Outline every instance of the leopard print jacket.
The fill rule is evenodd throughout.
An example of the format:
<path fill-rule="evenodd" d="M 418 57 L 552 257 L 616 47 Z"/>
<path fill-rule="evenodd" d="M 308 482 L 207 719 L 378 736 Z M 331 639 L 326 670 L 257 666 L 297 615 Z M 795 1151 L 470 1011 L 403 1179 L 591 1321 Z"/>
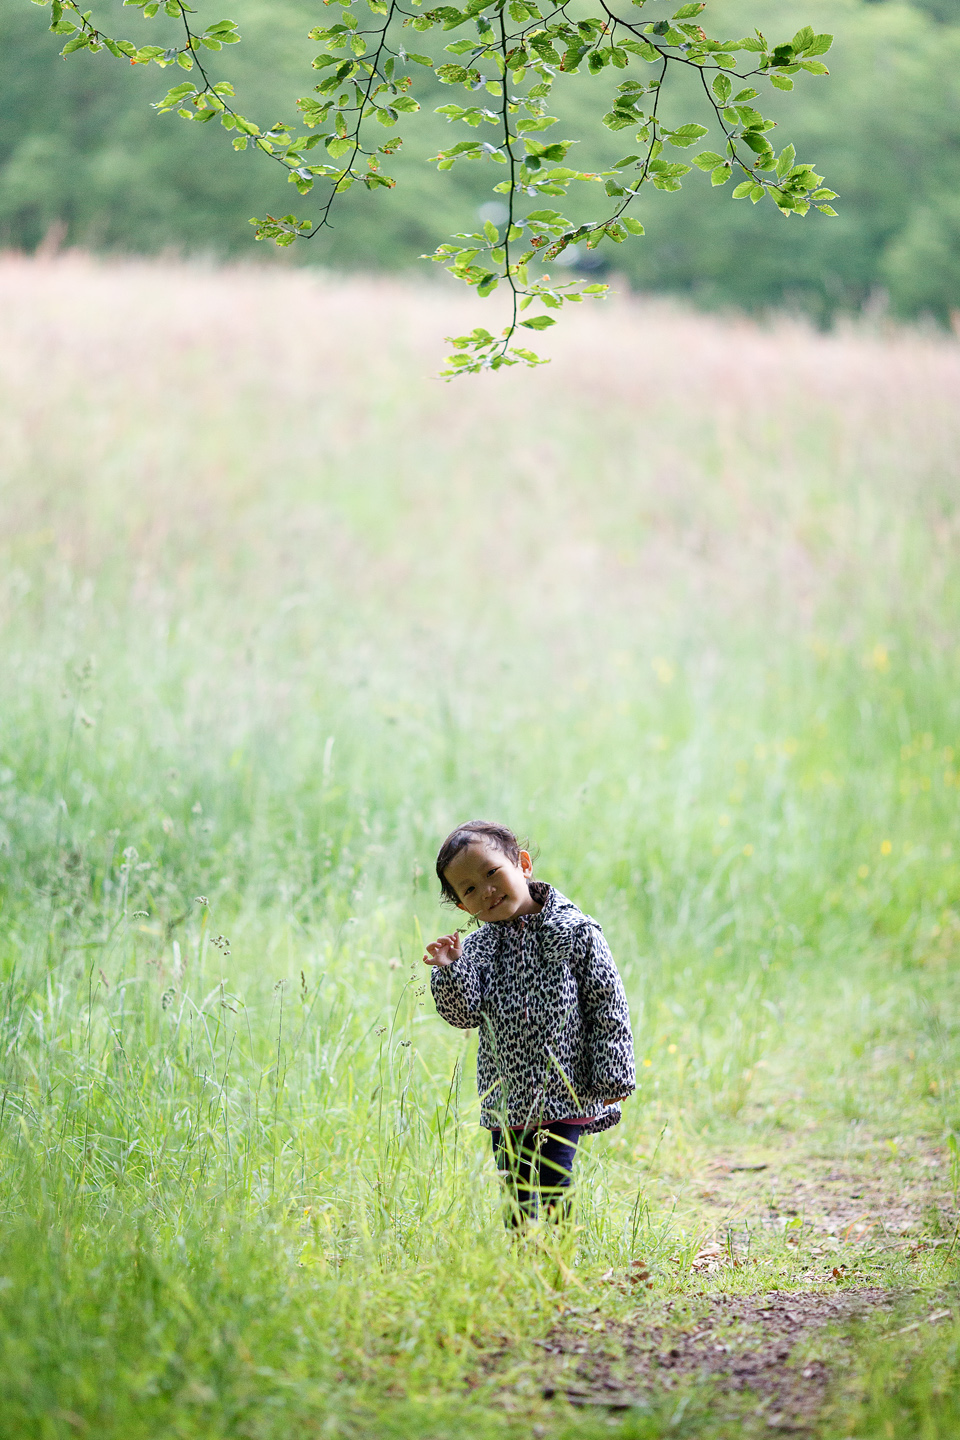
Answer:
<path fill-rule="evenodd" d="M 630 1095 L 637 1086 L 629 1010 L 623 985 L 599 925 L 550 885 L 531 881 L 531 893 L 543 907 L 538 915 L 485 924 L 464 939 L 462 956 L 449 966 L 432 968 L 431 989 L 440 1016 L 456 1028 L 480 1028 L 477 1070 L 482 1125 L 489 1128 L 534 1126 L 570 1118 L 591 1117 L 584 1134 L 608 1129 L 620 1120 L 620 1106 L 604 1107 L 604 1100 Z"/>

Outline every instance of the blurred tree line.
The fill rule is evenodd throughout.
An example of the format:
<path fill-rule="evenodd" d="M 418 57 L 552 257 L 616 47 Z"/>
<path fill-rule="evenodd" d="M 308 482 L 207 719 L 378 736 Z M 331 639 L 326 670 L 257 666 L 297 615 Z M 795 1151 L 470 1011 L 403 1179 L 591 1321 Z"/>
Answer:
<path fill-rule="evenodd" d="M 767 108 L 782 122 L 779 143 L 792 140 L 839 194 L 839 219 L 782 217 L 772 205 L 730 201 L 728 189 L 712 193 L 708 177 L 693 173 L 678 194 L 652 192 L 641 211 L 647 238 L 597 252 L 637 287 L 679 294 L 703 305 L 755 309 L 784 304 L 824 319 L 884 299 L 899 317 L 932 314 L 944 322 L 960 307 L 960 0 L 710 0 L 716 28 L 740 35 L 757 27 L 779 40 L 803 22 L 835 34 L 828 79 L 800 76 L 796 90 Z M 153 67 L 123 65 L 105 53 L 59 58 L 57 39 L 46 31 L 50 12 L 21 0 L 0 0 L 0 244 L 31 250 L 48 239 L 103 251 L 237 256 L 257 252 L 249 216 L 307 210 L 278 168 L 253 151 L 235 154 L 224 131 L 157 115 L 150 107 L 174 81 Z M 444 176 L 424 161 L 446 140 L 447 122 L 432 111 L 448 97 L 432 77 L 418 94 L 424 109 L 394 170 L 396 190 L 345 195 L 335 230 L 295 248 L 296 260 L 353 269 L 409 268 L 449 232 L 474 225 L 477 208 L 493 203 L 494 166 L 460 166 Z M 234 81 L 243 110 L 264 125 L 296 115 L 294 101 L 318 79 L 309 64 L 317 48 L 305 35 L 318 18 L 316 7 L 301 0 L 231 0 L 228 13 L 239 22 L 244 42 L 211 57 L 218 77 Z M 610 75 L 580 77 L 562 119 L 581 140 L 575 164 L 598 169 L 621 153 L 624 142 L 599 124 L 613 90 Z M 108 18 L 114 34 L 160 43 L 164 20 L 143 23 L 139 13 L 108 0 L 95 13 Z M 671 116 L 674 121 L 705 118 L 693 88 Z M 204 3 L 204 20 L 225 18 Z"/>

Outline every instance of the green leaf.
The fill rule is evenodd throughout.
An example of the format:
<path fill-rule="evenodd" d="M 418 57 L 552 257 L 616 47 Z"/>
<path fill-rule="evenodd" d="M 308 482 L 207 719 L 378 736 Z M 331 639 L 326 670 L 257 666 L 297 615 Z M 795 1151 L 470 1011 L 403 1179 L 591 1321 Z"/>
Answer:
<path fill-rule="evenodd" d="M 701 0 L 701 3 L 688 3 L 681 7 L 671 18 L 676 21 L 690 19 L 699 15 L 705 7 L 705 0 Z"/>
<path fill-rule="evenodd" d="M 732 173 L 731 169 L 725 165 L 721 165 L 712 171 L 711 176 L 711 182 L 713 186 L 721 186 L 726 184 L 731 179 Z"/>
<path fill-rule="evenodd" d="M 182 82 L 181 84 L 171 89 L 163 99 L 162 104 L 171 104 L 189 94 L 195 93 L 195 86 L 190 82 Z"/>
<path fill-rule="evenodd" d="M 614 110 L 602 116 L 602 122 L 606 128 L 615 131 L 633 126 L 637 123 L 638 118 L 635 113 Z"/>
<path fill-rule="evenodd" d="M 468 72 L 465 67 L 451 64 L 436 66 L 435 73 L 442 83 L 448 84 L 461 83 L 468 79 Z"/>
<path fill-rule="evenodd" d="M 715 95 L 720 104 L 725 105 L 729 99 L 732 92 L 732 84 L 728 76 L 724 75 L 717 75 L 712 82 L 712 88 Z"/>
<path fill-rule="evenodd" d="M 562 58 L 545 35 L 535 35 L 528 38 L 528 44 L 540 58 L 549 64 L 559 66 Z"/>
<path fill-rule="evenodd" d="M 801 62 L 801 68 L 812 74 L 819 75 L 827 75 L 830 73 L 828 67 L 821 62 L 813 60 L 806 60 Z"/>
<path fill-rule="evenodd" d="M 629 50 L 649 63 L 654 63 L 662 59 L 660 52 L 653 44 L 645 40 L 639 41 L 621 41 L 621 48 Z"/>
<path fill-rule="evenodd" d="M 475 154 L 480 152 L 481 149 L 480 142 L 476 140 L 469 140 L 460 142 L 453 146 L 439 152 L 437 158 L 441 158 L 445 159 L 469 153 Z"/>
<path fill-rule="evenodd" d="M 495 243 L 499 238 L 499 232 L 496 226 L 489 220 L 484 222 L 483 230 L 488 240 Z"/>
<path fill-rule="evenodd" d="M 353 142 L 345 137 L 335 136 L 331 136 L 326 143 L 326 147 L 331 157 L 335 159 L 345 154 L 353 148 Z"/>
<path fill-rule="evenodd" d="M 688 123 L 671 132 L 664 132 L 669 143 L 679 148 L 685 148 L 693 144 L 708 132 L 706 127 L 696 123 Z"/>
<path fill-rule="evenodd" d="M 796 155 L 795 147 L 791 144 L 786 147 L 777 160 L 776 171 L 778 177 L 783 178 L 790 170 L 793 166 L 795 161 Z"/>
<path fill-rule="evenodd" d="M 552 317 L 544 315 L 539 315 L 528 320 L 519 321 L 519 324 L 525 328 L 529 328 L 533 330 L 541 331 L 554 325 L 556 322 Z"/>
<path fill-rule="evenodd" d="M 518 122 L 517 127 L 518 133 L 527 133 L 541 131 L 547 129 L 554 124 L 557 123 L 558 117 L 552 117 L 547 116 L 536 118 L 524 119 Z"/>
<path fill-rule="evenodd" d="M 399 112 L 414 112 L 419 111 L 420 107 L 419 103 L 411 96 L 398 96 L 391 99 L 391 108 Z"/>
<path fill-rule="evenodd" d="M 748 180 L 737 185 L 732 194 L 732 198 L 736 200 L 743 198 L 747 198 L 751 193 L 754 187 L 752 180 Z"/>
<path fill-rule="evenodd" d="M 715 152 L 705 151 L 694 157 L 694 164 L 703 171 L 711 170 L 724 163 L 724 157 Z"/>
<path fill-rule="evenodd" d="M 794 81 L 788 77 L 777 75 L 771 75 L 770 78 L 772 86 L 781 90 L 788 91 L 794 89 Z"/>
<path fill-rule="evenodd" d="M 828 216 L 835 217 L 839 214 L 834 208 L 829 205 L 818 205 L 816 208 L 822 213 Z"/>
<path fill-rule="evenodd" d="M 632 216 L 621 216 L 621 224 L 633 235 L 641 236 L 645 234 L 644 226 Z"/>

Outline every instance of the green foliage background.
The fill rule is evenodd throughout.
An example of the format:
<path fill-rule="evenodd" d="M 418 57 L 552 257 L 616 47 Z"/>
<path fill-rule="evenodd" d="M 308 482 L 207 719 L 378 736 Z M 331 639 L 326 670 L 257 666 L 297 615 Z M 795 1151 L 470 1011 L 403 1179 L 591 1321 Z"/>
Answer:
<path fill-rule="evenodd" d="M 825 318 L 885 295 L 897 316 L 934 315 L 943 322 L 960 303 L 960 21 L 952 0 L 789 0 L 713 0 L 709 14 L 732 33 L 748 33 L 755 24 L 774 37 L 805 23 L 836 34 L 828 81 L 802 77 L 795 93 L 777 99 L 783 132 L 840 193 L 840 219 L 786 220 L 771 207 L 730 202 L 728 193 L 711 194 L 707 177 L 690 176 L 679 195 L 651 194 L 642 210 L 648 238 L 608 253 L 635 286 L 680 294 L 707 306 L 733 304 L 750 309 L 786 304 Z M 105 53 L 61 59 L 44 10 L 20 0 L 0 0 L 0 241 L 31 250 L 49 234 L 97 250 L 154 253 L 167 249 L 224 256 L 260 253 L 247 222 L 251 214 L 281 213 L 299 198 L 263 156 L 233 153 L 227 136 L 154 114 L 149 105 L 165 92 L 170 78 L 151 67 L 127 67 Z M 409 129 L 395 192 L 346 195 L 335 232 L 297 249 L 296 261 L 354 269 L 407 269 L 447 234 L 470 224 L 500 173 L 464 166 L 443 177 L 423 162 L 451 132 L 431 110 L 450 96 L 431 79 L 419 96 L 425 111 Z M 244 110 L 263 123 L 294 116 L 294 102 L 317 78 L 309 65 L 317 46 L 305 37 L 319 8 L 293 0 L 235 0 L 229 13 L 239 21 L 245 42 L 216 56 L 216 73 L 235 80 Z M 566 85 L 564 120 L 583 136 L 576 163 L 601 165 L 619 155 L 623 142 L 599 125 L 613 86 L 609 77 L 585 75 Z M 95 11 L 117 33 L 157 41 L 165 22 L 149 22 L 113 0 Z M 703 118 L 692 95 L 689 112 L 673 118 Z M 206 5 L 203 19 L 221 18 Z"/>

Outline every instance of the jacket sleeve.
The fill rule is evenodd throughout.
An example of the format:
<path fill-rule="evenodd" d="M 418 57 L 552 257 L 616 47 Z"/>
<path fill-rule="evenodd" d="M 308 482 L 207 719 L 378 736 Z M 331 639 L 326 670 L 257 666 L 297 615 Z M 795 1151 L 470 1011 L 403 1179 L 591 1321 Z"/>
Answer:
<path fill-rule="evenodd" d="M 482 1018 L 481 1006 L 485 987 L 483 982 L 485 967 L 483 962 L 472 959 L 466 951 L 449 966 L 431 968 L 431 991 L 439 1014 L 448 1023 L 458 1028 L 467 1029 L 479 1026 Z"/>
<path fill-rule="evenodd" d="M 584 956 L 576 971 L 586 1042 L 591 1062 L 591 1089 L 594 1096 L 604 1100 L 625 1097 L 636 1089 L 635 1057 L 628 1004 L 622 980 L 599 926 L 591 924 L 587 930 Z"/>

